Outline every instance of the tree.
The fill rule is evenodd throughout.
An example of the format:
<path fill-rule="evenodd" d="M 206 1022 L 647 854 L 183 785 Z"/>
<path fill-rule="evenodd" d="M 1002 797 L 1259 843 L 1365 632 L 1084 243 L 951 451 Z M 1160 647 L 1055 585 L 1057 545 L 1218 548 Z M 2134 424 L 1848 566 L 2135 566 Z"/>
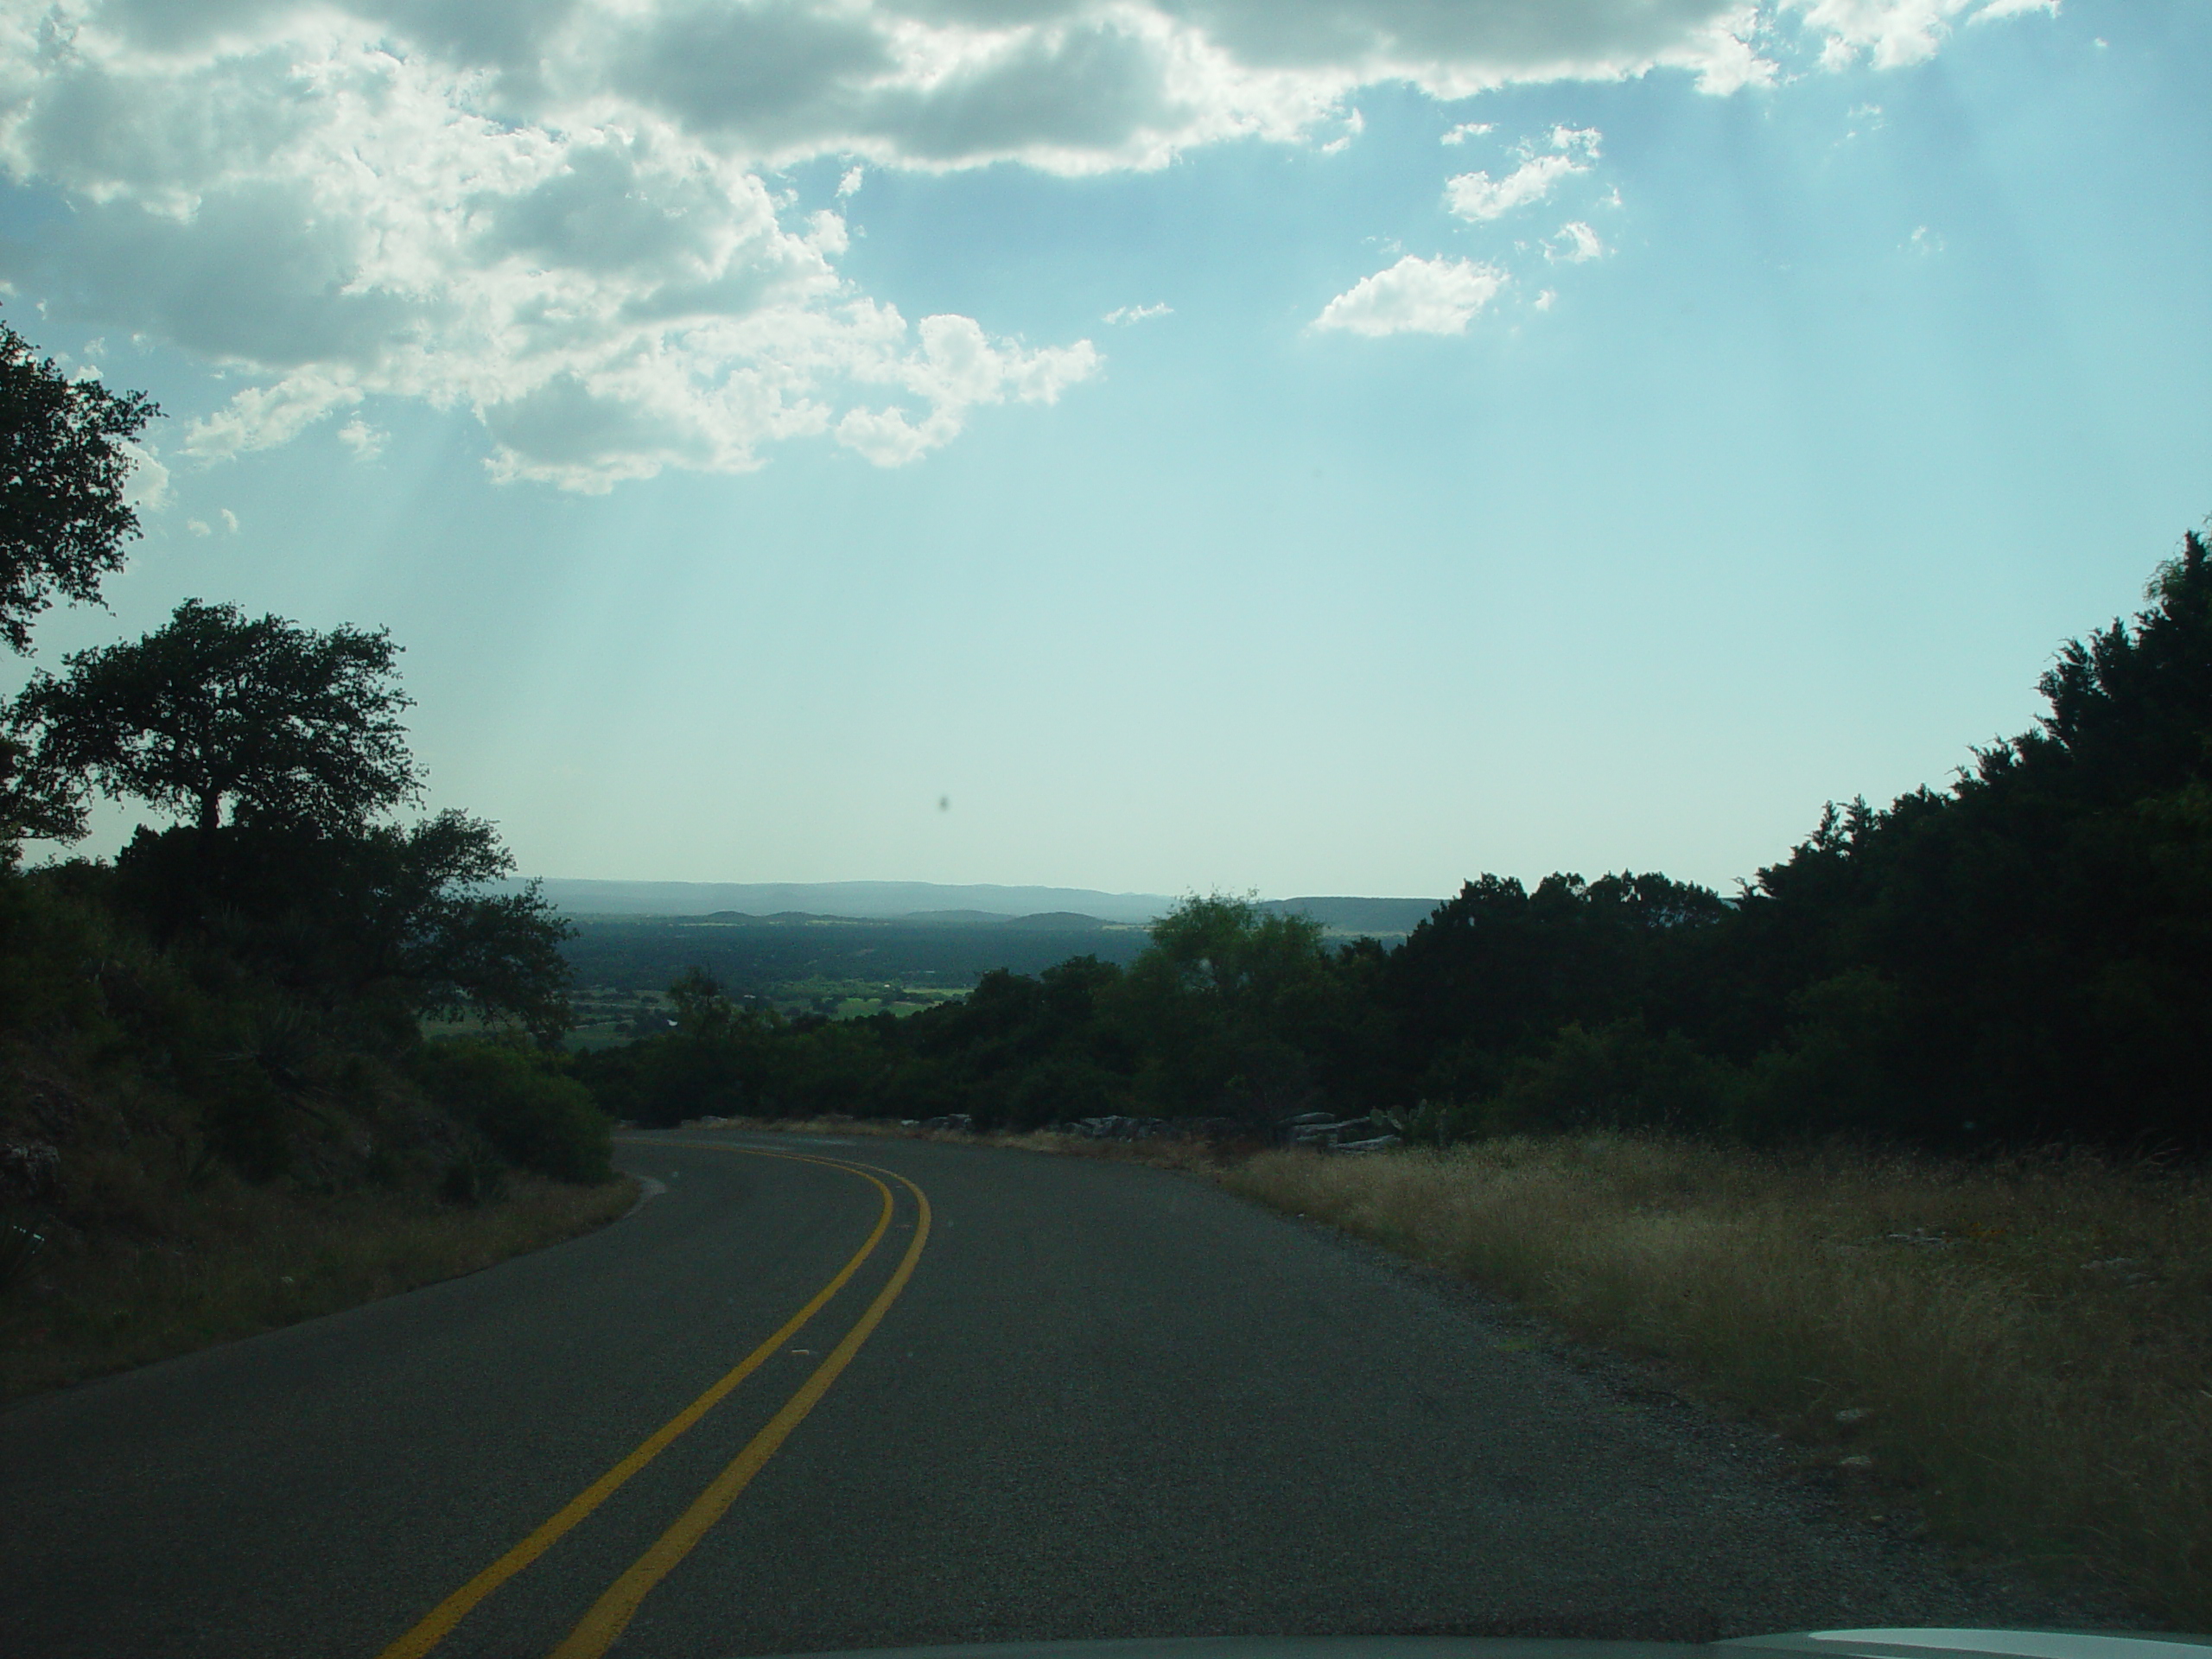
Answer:
<path fill-rule="evenodd" d="M 29 745 L 0 733 L 0 869 L 12 868 L 20 856 L 22 838 L 73 840 L 83 836 L 86 822 L 74 779 L 54 776 L 49 770 L 33 762 Z"/>
<path fill-rule="evenodd" d="M 370 633 L 343 626 L 325 634 L 271 615 L 251 620 L 235 607 L 187 599 L 165 626 L 136 642 L 73 652 L 60 677 L 40 671 L 16 700 L 12 715 L 16 730 L 35 734 L 35 764 L 48 774 L 86 779 L 113 798 L 133 798 L 188 817 L 204 835 L 220 825 L 226 804 L 234 821 L 336 834 L 352 831 L 420 792 L 398 713 L 412 703 L 392 682 L 397 650 L 383 629 Z"/>
<path fill-rule="evenodd" d="M 1114 1001 L 1139 1037 L 1138 1091 L 1173 1115 L 1225 1112 L 1261 1122 L 1310 1106 L 1317 1088 L 1317 1063 L 1342 1022 L 1340 986 L 1324 946 L 1322 925 L 1303 914 L 1271 912 L 1248 899 L 1217 895 L 1187 898 L 1151 926 L 1152 944 L 1131 966 Z"/>
<path fill-rule="evenodd" d="M 416 1017 L 471 1012 L 516 1024 L 547 1042 L 574 1023 L 567 996 L 571 974 L 561 946 L 573 933 L 531 881 L 518 891 L 486 891 L 513 867 L 493 825 L 453 810 L 408 826 L 384 824 L 328 835 L 309 828 L 229 823 L 207 835 L 186 826 L 156 833 L 142 828 L 115 860 L 115 901 L 162 943 L 194 939 L 207 956 L 241 965 L 316 1005 L 410 1032 Z"/>
<path fill-rule="evenodd" d="M 94 379 L 70 379 L 49 359 L 35 359 L 29 343 L 0 322 L 0 636 L 18 655 L 29 651 L 31 623 L 58 595 L 73 602 L 97 602 L 101 577 L 123 568 L 124 543 L 139 534 L 138 519 L 123 494 L 135 459 L 128 445 L 160 411 L 143 391 L 112 392 Z"/>

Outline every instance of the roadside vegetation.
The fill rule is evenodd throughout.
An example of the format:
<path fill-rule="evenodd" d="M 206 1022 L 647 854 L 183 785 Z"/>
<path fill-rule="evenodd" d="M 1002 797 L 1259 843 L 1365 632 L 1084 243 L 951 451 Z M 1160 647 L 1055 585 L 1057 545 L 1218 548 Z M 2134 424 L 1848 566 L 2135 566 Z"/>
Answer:
<path fill-rule="evenodd" d="M 576 1231 L 628 1202 L 610 1169 L 607 1119 L 549 1050 L 570 1023 L 563 925 L 533 890 L 493 892 L 512 862 L 492 825 L 453 810 L 410 819 L 422 782 L 406 745 L 395 645 L 383 631 L 310 628 L 193 598 L 154 632 L 35 667 L 0 722 L 0 1395 L 51 1385 L 442 1277 Z M 29 655 L 37 616 L 55 600 L 92 603 L 138 529 L 125 497 L 132 441 L 157 411 L 141 397 L 69 378 L 0 324 L 0 640 Z M 21 868 L 23 841 L 79 841 L 93 795 L 139 806 L 167 827 L 142 827 L 116 857 Z M 467 1021 L 473 1042 L 425 1044 L 423 1020 Z"/>

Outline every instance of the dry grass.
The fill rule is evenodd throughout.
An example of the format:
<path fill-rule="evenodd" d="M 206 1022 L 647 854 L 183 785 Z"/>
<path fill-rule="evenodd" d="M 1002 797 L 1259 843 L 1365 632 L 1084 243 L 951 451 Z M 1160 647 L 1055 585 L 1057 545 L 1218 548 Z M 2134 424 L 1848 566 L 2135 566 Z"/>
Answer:
<path fill-rule="evenodd" d="M 185 1201 L 194 1213 L 167 1215 L 162 1233 L 88 1239 L 74 1250 L 48 1250 L 0 1300 L 0 1400 L 6 1400 L 176 1355 L 470 1272 L 590 1230 L 623 1213 L 636 1198 L 634 1181 L 582 1188 L 517 1174 L 502 1201 L 460 1209 L 417 1197 L 372 1192 L 321 1198 L 224 1181 Z"/>
<path fill-rule="evenodd" d="M 2051 1571 L 2088 1574 L 2120 1589 L 2177 1629 L 2212 1629 L 2212 1177 L 2072 1156 L 1988 1166 L 1836 1151 L 1784 1158 L 1653 1137 L 1503 1139 L 1441 1153 L 1404 1152 L 1357 1159 L 1268 1151 L 1224 1173 L 1231 1191 L 1347 1229 L 1505 1294 L 1592 1339 L 1680 1362 L 1706 1392 L 1750 1408 L 1838 1462 L 1917 1503 L 1937 1533 Z"/>

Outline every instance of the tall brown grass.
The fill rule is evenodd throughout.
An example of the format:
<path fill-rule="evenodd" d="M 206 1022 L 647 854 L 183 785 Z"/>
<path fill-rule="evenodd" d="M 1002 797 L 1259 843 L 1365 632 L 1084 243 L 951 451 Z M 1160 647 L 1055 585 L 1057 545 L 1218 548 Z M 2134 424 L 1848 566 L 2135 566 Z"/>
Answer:
<path fill-rule="evenodd" d="M 43 1251 L 0 1300 L 0 1402 L 204 1347 L 479 1269 L 594 1228 L 621 1214 L 636 1200 L 637 1185 L 630 1179 L 580 1187 L 518 1173 L 499 1201 L 458 1208 L 418 1195 L 368 1192 L 334 1197 L 303 1195 L 222 1179 L 197 1194 L 150 1193 L 143 1201 L 160 1205 L 159 1223 L 79 1241 L 75 1249 Z"/>
<path fill-rule="evenodd" d="M 1842 1150 L 1776 1156 L 1656 1137 L 1599 1135 L 1496 1140 L 1441 1152 L 1399 1151 L 1361 1159 L 1265 1152 L 1222 1173 L 1231 1191 L 1344 1228 L 1501 1292 L 1596 1340 L 1675 1361 L 1707 1392 L 1748 1407 L 1839 1461 L 1847 1456 L 1918 1504 L 1936 1532 L 2038 1567 L 2103 1580 L 2177 1628 L 2212 1630 L 2212 1177 L 2075 1154 L 1974 1165 Z"/>

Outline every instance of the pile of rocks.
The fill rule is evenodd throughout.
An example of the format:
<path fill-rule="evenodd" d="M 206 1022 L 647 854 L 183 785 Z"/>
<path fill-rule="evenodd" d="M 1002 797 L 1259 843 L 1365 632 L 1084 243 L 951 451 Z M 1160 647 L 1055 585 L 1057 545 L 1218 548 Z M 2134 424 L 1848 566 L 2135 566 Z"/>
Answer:
<path fill-rule="evenodd" d="M 1162 1139 L 1221 1141 L 1234 1138 L 1249 1133 L 1234 1119 L 1221 1117 L 1173 1118 L 1117 1115 L 1106 1115 L 1047 1125 L 1051 1132 L 1096 1140 L 1135 1141 Z"/>
<path fill-rule="evenodd" d="M 1290 1118 L 1263 1132 L 1230 1116 L 1175 1117 L 1106 1115 L 1052 1122 L 1045 1126 L 1046 1132 L 1084 1139 L 1123 1141 L 1167 1140 L 1221 1141 L 1268 1138 L 1280 1145 L 1308 1147 L 1327 1152 L 1359 1153 L 1376 1151 L 1400 1143 L 1396 1134 L 1375 1135 L 1372 1121 L 1365 1117 L 1338 1120 L 1327 1112 L 1313 1112 Z M 927 1132 L 974 1132 L 972 1115 L 955 1113 L 923 1120 L 902 1120 L 901 1127 Z"/>
<path fill-rule="evenodd" d="M 1276 1126 L 1276 1139 L 1281 1145 L 1309 1147 L 1320 1151 L 1347 1153 L 1370 1153 L 1399 1144 L 1401 1137 L 1395 1134 L 1373 1135 L 1374 1122 L 1369 1116 L 1338 1120 L 1328 1112 L 1315 1111 L 1294 1116 Z"/>
<path fill-rule="evenodd" d="M 35 1200 L 51 1197 L 59 1185 L 60 1154 L 54 1146 L 37 1140 L 17 1142 L 0 1142 L 0 1196 Z"/>

